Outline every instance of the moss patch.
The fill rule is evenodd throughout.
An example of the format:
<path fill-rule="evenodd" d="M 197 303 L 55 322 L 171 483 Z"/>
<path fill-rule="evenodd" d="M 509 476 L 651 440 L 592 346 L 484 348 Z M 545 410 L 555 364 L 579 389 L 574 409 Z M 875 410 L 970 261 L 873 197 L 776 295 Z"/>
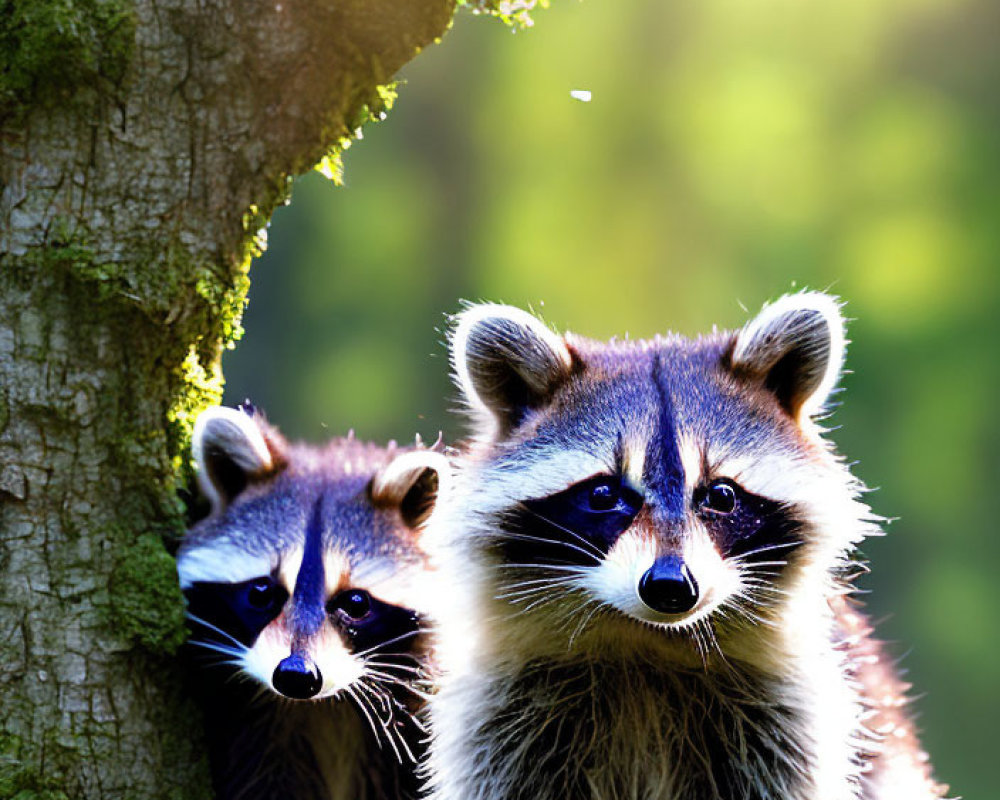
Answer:
<path fill-rule="evenodd" d="M 52 102 L 66 99 L 80 87 L 101 84 L 117 85 L 123 80 L 132 56 L 136 25 L 132 3 L 128 0 L 0 0 L 0 110 L 26 103 L 33 104 L 43 99 Z"/>
<path fill-rule="evenodd" d="M 143 534 L 130 546 L 125 549 L 111 576 L 110 585 L 110 626 L 118 635 L 134 641 L 152 653 L 169 655 L 175 653 L 185 640 L 184 603 L 177 579 L 175 561 L 166 551 L 160 538 L 151 534 Z"/>
<path fill-rule="evenodd" d="M 354 140 L 361 138 L 361 130 L 368 122 L 384 120 L 398 96 L 398 82 L 375 86 L 369 97 L 359 104 L 352 118 L 346 122 L 346 131 L 337 136 L 330 136 L 335 143 L 314 168 L 337 185 L 342 185 L 343 164 L 342 159 L 343 153 L 348 149 Z"/>
<path fill-rule="evenodd" d="M 5 732 L 0 732 L 0 797 L 15 800 L 67 800 L 68 796 L 53 779 L 48 779 L 40 772 L 26 768 L 20 760 L 21 738 Z"/>

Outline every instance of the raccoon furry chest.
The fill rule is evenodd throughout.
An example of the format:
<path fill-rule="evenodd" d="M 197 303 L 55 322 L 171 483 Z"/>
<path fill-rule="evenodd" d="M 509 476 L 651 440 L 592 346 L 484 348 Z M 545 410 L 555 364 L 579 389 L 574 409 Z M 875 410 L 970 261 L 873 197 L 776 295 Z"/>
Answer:
<path fill-rule="evenodd" d="M 415 787 L 407 784 L 406 774 L 392 761 L 392 755 L 378 747 L 349 704 L 341 702 L 302 704 L 263 702 L 247 710 L 245 706 L 230 709 L 224 721 L 209 726 L 220 749 L 216 754 L 216 789 L 221 796 L 250 800 L 265 800 L 278 797 L 293 797 L 297 800 L 373 800 L 377 798 L 410 796 Z M 212 729 L 217 727 L 230 727 L 227 732 Z"/>
<path fill-rule="evenodd" d="M 489 720 L 488 724 L 470 723 L 463 748 L 471 767 L 462 768 L 468 779 L 459 796 L 479 800 L 552 800 L 582 797 L 623 800 L 755 800 L 809 797 L 809 742 L 804 741 L 798 713 L 780 700 L 758 675 L 731 677 L 657 667 L 648 663 L 575 660 L 564 662 L 539 661 L 526 664 L 516 674 L 486 678 L 455 687 L 451 701 L 467 710 L 467 720 Z"/>

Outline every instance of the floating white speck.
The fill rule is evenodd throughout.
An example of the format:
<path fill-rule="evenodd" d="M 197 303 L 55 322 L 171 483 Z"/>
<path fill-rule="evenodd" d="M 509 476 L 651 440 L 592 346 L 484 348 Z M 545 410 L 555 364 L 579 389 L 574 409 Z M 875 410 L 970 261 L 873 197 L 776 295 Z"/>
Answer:
<path fill-rule="evenodd" d="M 589 90 L 571 90 L 569 95 L 573 98 L 582 102 L 590 102 L 592 98 L 592 92 Z"/>

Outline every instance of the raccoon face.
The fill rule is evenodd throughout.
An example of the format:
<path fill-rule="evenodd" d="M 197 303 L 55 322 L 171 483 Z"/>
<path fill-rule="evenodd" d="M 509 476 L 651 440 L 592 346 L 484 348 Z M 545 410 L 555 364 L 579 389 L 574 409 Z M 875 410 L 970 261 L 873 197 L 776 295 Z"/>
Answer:
<path fill-rule="evenodd" d="M 787 600 L 794 582 L 810 570 L 822 580 L 853 543 L 864 508 L 854 500 L 855 484 L 820 439 L 811 418 L 821 410 L 837 380 L 844 352 L 843 324 L 836 301 L 822 294 L 805 293 L 772 304 L 739 332 L 689 340 L 674 336 L 647 341 L 599 343 L 569 335 L 561 338 L 523 310 L 491 305 L 473 307 L 459 315 L 452 337 L 452 358 L 457 381 L 477 425 L 478 446 L 473 446 L 457 505 L 471 524 L 472 534 L 455 533 L 453 545 L 484 567 L 493 595 L 520 621 L 534 617 L 557 640 L 557 630 L 569 631 L 565 646 L 590 629 L 642 625 L 703 639 L 762 626 Z"/>
<path fill-rule="evenodd" d="M 212 503 L 212 514 L 188 532 L 178 557 L 178 570 L 195 636 L 191 644 L 279 696 L 293 700 L 314 700 L 349 695 L 363 708 L 388 701 L 393 687 L 410 683 L 418 675 L 424 647 L 418 598 L 426 568 L 418 542 L 419 529 L 433 506 L 447 463 L 441 454 L 425 449 L 410 450 L 394 457 L 387 451 L 349 439 L 332 442 L 327 448 L 290 447 L 260 419 L 226 407 L 204 411 L 196 424 L 192 443 L 202 489 Z"/>

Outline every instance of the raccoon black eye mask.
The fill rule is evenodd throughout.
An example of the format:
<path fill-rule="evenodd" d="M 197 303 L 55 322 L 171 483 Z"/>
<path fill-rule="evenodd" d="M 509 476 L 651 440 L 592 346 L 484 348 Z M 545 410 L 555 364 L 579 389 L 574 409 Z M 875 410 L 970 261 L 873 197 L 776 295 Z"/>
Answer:
<path fill-rule="evenodd" d="M 593 477 L 549 497 L 523 501 L 523 510 L 510 513 L 503 527 L 512 535 L 502 541 L 502 549 L 508 560 L 522 562 L 531 551 L 530 560 L 536 563 L 550 560 L 554 563 L 588 563 L 608 552 L 622 532 L 630 526 L 644 505 L 643 495 L 624 485 L 622 478 L 610 475 Z M 693 495 L 692 510 L 704 520 L 725 553 L 730 556 L 763 557 L 765 553 L 780 549 L 791 549 L 801 543 L 796 534 L 797 524 L 781 503 L 748 493 L 730 479 L 720 479 L 699 487 Z"/>
<path fill-rule="evenodd" d="M 844 323 L 836 299 L 808 291 L 773 302 L 739 330 L 690 339 L 670 334 L 652 340 L 599 342 L 553 331 L 522 309 L 496 305 L 472 306 L 457 316 L 450 338 L 452 367 L 475 428 L 448 498 L 433 519 L 426 540 L 449 596 L 439 613 L 443 677 L 430 706 L 433 735 L 428 765 L 430 800 L 563 800 L 567 798 L 697 800 L 931 800 L 945 793 L 933 780 L 906 710 L 905 689 L 856 604 L 848 599 L 856 545 L 876 529 L 875 518 L 860 499 L 863 488 L 832 450 L 816 423 L 838 381 L 845 353 Z"/>
<path fill-rule="evenodd" d="M 551 563 L 590 564 L 606 552 L 622 531 L 629 527 L 642 506 L 642 496 L 624 485 L 620 476 L 595 476 L 554 495 L 544 498 L 526 500 L 506 517 L 502 525 L 507 535 L 498 541 L 503 556 L 509 563 Z"/>

